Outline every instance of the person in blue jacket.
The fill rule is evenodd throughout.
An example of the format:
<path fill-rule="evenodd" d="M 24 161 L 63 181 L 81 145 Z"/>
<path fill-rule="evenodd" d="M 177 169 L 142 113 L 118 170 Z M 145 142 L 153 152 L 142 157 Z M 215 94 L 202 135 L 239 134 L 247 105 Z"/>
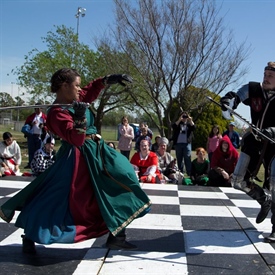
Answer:
<path fill-rule="evenodd" d="M 240 147 L 240 137 L 238 133 L 234 130 L 235 124 L 234 122 L 230 122 L 228 128 L 229 129 L 224 132 L 223 132 L 222 136 L 224 137 L 226 135 L 230 138 L 231 142 L 236 149 L 239 149 Z"/>

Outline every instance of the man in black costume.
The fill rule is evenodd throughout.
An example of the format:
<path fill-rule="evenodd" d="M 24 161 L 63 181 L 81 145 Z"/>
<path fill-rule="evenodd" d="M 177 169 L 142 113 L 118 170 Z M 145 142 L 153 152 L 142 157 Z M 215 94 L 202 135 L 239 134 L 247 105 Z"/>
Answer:
<path fill-rule="evenodd" d="M 243 142 L 239 159 L 233 174 L 231 182 L 233 187 L 243 191 L 251 197 L 259 202 L 261 209 L 256 219 L 256 223 L 261 223 L 266 217 L 270 209 L 272 213 L 271 224 L 272 222 L 272 233 L 264 239 L 269 242 L 275 242 L 275 162 L 274 158 L 275 152 L 275 144 L 265 139 L 261 138 L 253 131 L 246 134 L 243 138 Z M 230 92 L 220 99 L 223 111 L 227 110 L 224 105 L 229 105 L 233 100 L 233 109 L 236 109 L 239 103 L 242 102 L 250 107 L 252 123 L 261 130 L 263 134 L 272 139 L 275 139 L 275 121 L 274 117 L 275 103 L 275 62 L 269 62 L 264 70 L 263 83 L 250 82 L 239 89 L 236 93 Z M 258 169 L 259 159 L 261 160 L 265 168 L 265 180 L 263 188 L 251 181 L 251 178 L 255 177 Z M 265 193 L 264 188 L 270 189 L 271 197 Z"/>

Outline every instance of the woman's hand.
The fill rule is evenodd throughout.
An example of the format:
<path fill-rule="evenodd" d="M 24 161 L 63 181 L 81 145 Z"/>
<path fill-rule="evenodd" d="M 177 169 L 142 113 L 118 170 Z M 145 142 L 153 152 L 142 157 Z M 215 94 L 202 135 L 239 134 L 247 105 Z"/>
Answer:
<path fill-rule="evenodd" d="M 228 180 L 229 178 L 229 174 L 224 170 L 222 170 L 221 174 L 225 180 Z"/>

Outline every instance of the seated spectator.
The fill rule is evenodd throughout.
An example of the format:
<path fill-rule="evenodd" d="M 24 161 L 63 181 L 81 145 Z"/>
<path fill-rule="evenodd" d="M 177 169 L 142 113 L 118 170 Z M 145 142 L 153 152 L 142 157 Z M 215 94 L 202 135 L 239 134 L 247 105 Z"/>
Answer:
<path fill-rule="evenodd" d="M 9 132 L 4 132 L 3 135 L 3 140 L 0 144 L 0 157 L 1 173 L 0 175 L 7 176 L 14 175 L 19 176 L 21 175 L 19 167 L 21 163 L 22 160 L 21 155 L 21 151 L 20 147 L 16 141 L 12 139 L 12 134 Z"/>
<path fill-rule="evenodd" d="M 44 172 L 47 169 L 55 162 L 55 152 L 54 148 L 55 142 L 54 138 L 52 136 L 48 136 L 43 142 L 42 148 L 38 149 L 35 153 L 33 158 L 31 162 L 31 168 L 33 175 L 37 176 Z"/>
<path fill-rule="evenodd" d="M 161 137 L 162 136 L 158 135 L 155 137 L 155 143 L 152 144 L 151 151 L 153 152 L 157 152 L 159 146 L 159 142 Z"/>
<path fill-rule="evenodd" d="M 220 140 L 222 139 L 222 135 L 220 134 L 219 127 L 218 125 L 214 125 L 211 130 L 208 137 L 206 147 L 208 155 L 208 158 L 211 163 L 211 158 L 213 153 L 215 150 L 219 145 Z"/>
<path fill-rule="evenodd" d="M 235 149 L 227 135 L 225 135 L 220 142 L 218 147 L 213 153 L 210 165 L 211 168 L 208 175 L 209 179 L 208 185 L 215 186 L 231 187 L 231 177 L 237 163 L 239 155 L 237 150 Z"/>
<path fill-rule="evenodd" d="M 209 165 L 209 161 L 210 160 L 206 159 L 206 150 L 202 147 L 200 147 L 196 149 L 196 154 L 197 158 L 196 158 L 192 161 L 191 168 L 191 172 L 190 179 L 185 179 L 186 181 L 188 180 L 192 182 L 186 183 L 185 184 L 187 185 L 191 183 L 191 184 L 196 185 L 207 185 L 208 180 L 209 182 L 208 173 L 210 168 Z"/>
<path fill-rule="evenodd" d="M 158 165 L 159 169 L 162 174 L 162 178 L 161 179 L 165 180 L 165 182 L 169 183 L 182 184 L 182 183 L 184 176 L 179 170 L 176 163 L 177 163 L 175 158 L 169 153 L 165 150 L 167 150 L 167 146 L 169 143 L 168 139 L 162 136 L 159 140 L 159 147 L 156 153 L 158 157 Z"/>
<path fill-rule="evenodd" d="M 135 145 L 135 150 L 138 151 L 140 150 L 140 144 L 142 140 L 147 140 L 149 144 L 149 148 L 151 151 L 151 146 L 152 146 L 151 142 L 151 138 L 147 127 L 143 128 L 142 129 L 141 134 L 137 139 Z"/>
<path fill-rule="evenodd" d="M 137 141 L 137 140 L 142 133 L 142 129 L 147 128 L 148 135 L 152 140 L 153 134 L 153 133 L 151 129 L 150 129 L 146 123 L 142 122 L 140 122 L 138 131 L 135 133 L 135 137 L 134 140 Z"/>
<path fill-rule="evenodd" d="M 157 155 L 149 150 L 149 141 L 147 140 L 141 140 L 140 145 L 140 152 L 136 152 L 132 157 L 130 161 L 130 162 L 133 166 L 138 178 L 139 178 L 140 182 L 153 183 L 160 182 L 160 172 L 158 169 L 158 159 Z"/>

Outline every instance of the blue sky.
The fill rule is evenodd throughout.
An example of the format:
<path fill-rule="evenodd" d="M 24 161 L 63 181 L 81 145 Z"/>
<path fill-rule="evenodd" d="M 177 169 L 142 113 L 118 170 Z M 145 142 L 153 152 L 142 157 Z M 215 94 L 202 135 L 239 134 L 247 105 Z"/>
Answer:
<path fill-rule="evenodd" d="M 68 27 L 77 28 L 77 20 L 75 16 L 78 7 L 86 8 L 86 13 L 85 17 L 80 17 L 79 22 L 79 37 L 80 41 L 91 46 L 93 43 L 93 37 L 103 32 L 114 21 L 113 10 L 114 5 L 112 0 L 91 0 L 87 1 L 67 0 L 0 0 L 0 92 L 13 93 L 14 98 L 20 90 L 16 84 L 11 84 L 16 82 L 16 77 L 11 74 L 7 76 L 14 67 L 24 64 L 24 56 L 31 50 L 35 48 L 40 50 L 44 50 L 45 46 L 42 42 L 41 38 L 46 36 L 48 31 L 55 31 L 54 26 L 59 26 L 63 24 Z M 250 68 L 249 73 L 239 81 L 244 84 L 250 81 L 262 81 L 263 69 L 268 61 L 275 61 L 275 37 L 274 33 L 275 19 L 274 15 L 275 7 L 275 0 L 216 0 L 219 4 L 223 4 L 221 14 L 227 27 L 233 30 L 236 42 L 239 43 L 246 40 L 247 45 L 251 45 L 252 52 L 245 64 Z M 247 119 L 251 118 L 247 107 L 241 106 L 237 110 Z"/>

